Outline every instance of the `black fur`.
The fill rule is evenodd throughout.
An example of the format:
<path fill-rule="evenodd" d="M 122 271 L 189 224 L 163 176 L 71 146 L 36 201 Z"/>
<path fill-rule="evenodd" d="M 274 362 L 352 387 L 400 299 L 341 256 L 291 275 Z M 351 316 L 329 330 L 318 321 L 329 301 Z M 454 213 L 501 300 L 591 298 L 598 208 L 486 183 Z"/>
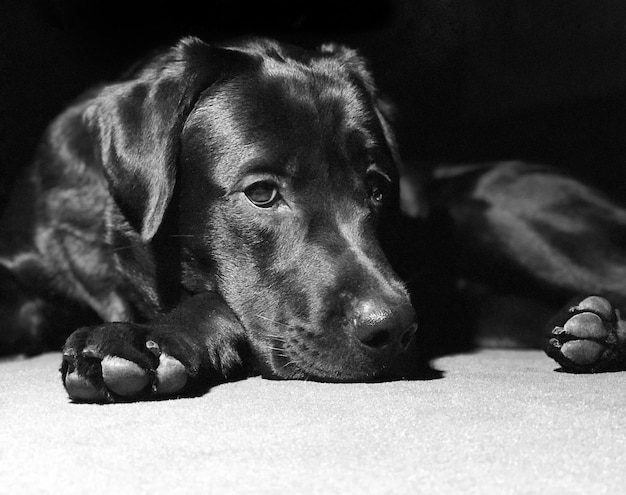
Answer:
<path fill-rule="evenodd" d="M 626 303 L 625 209 L 586 186 L 550 169 L 514 164 L 437 170 L 426 188 L 400 166 L 393 135 L 366 63 L 356 51 L 330 44 L 312 52 L 259 38 L 217 47 L 189 38 L 141 63 L 122 80 L 89 91 L 50 125 L 33 164 L 17 187 L 0 223 L 0 343 L 2 352 L 36 352 L 65 343 L 62 378 L 72 399 L 94 401 L 137 399 L 188 393 L 216 380 L 257 372 L 274 377 L 348 381 L 403 376 L 418 360 L 416 351 L 408 352 L 415 329 L 415 313 L 401 276 L 406 279 L 425 329 L 471 328 L 488 294 L 509 294 L 556 306 L 578 292 L 602 293 L 618 303 Z M 462 337 L 438 330 L 439 343 L 462 342 Z M 420 345 L 435 344 L 422 336 Z"/>
<path fill-rule="evenodd" d="M 393 140 L 364 61 L 354 50 L 328 45 L 312 53 L 260 39 L 216 48 L 191 37 L 136 68 L 125 80 L 93 90 L 74 104 L 50 126 L 34 164 L 4 217 L 1 256 L 4 284 L 8 286 L 2 336 L 4 348 L 38 350 L 50 340 L 68 336 L 77 327 L 59 316 L 71 304 L 71 314 L 83 313 L 84 323 L 115 322 L 79 329 L 65 343 L 64 384 L 75 399 L 99 400 L 141 395 L 171 378 L 158 364 L 164 355 L 177 370 L 181 362 L 189 376 L 218 379 L 233 372 L 244 360 L 249 370 L 285 378 L 309 377 L 326 380 L 370 379 L 380 375 L 409 343 L 414 332 L 414 312 L 404 285 L 392 270 L 375 240 L 380 218 L 397 210 L 397 170 Z M 278 200 L 267 209 L 251 204 L 249 190 L 259 185 L 279 190 Z M 140 391 L 115 387 L 116 378 L 139 372 Z M 122 368 L 107 369 L 111 356 Z M 146 375 L 152 387 L 142 385 Z"/>

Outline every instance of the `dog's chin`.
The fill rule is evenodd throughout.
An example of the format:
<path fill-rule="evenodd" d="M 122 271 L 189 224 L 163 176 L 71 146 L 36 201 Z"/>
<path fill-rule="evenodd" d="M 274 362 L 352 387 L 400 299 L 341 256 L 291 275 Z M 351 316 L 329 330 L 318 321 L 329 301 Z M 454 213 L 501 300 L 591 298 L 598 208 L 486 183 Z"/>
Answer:
<path fill-rule="evenodd" d="M 348 362 L 337 362 L 329 363 L 319 360 L 307 359 L 306 356 L 291 354 L 278 347 L 274 347 L 264 358 L 260 370 L 262 376 L 269 379 L 290 380 L 307 380 L 323 382 L 339 382 L 343 383 L 354 382 L 369 382 L 383 379 L 389 364 L 388 361 L 381 362 L 355 358 Z"/>

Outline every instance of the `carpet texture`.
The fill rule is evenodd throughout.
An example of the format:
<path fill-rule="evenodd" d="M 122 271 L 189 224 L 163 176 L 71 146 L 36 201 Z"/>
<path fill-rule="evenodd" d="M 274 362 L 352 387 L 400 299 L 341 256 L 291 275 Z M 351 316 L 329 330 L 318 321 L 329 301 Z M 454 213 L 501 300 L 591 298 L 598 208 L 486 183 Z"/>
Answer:
<path fill-rule="evenodd" d="M 178 493 L 255 494 L 346 494 L 447 494 L 524 493 L 553 494 L 626 493 L 626 373 L 572 375 L 554 371 L 557 366 L 540 351 L 488 351 L 440 358 L 432 364 L 444 373 L 441 379 L 371 384 L 324 384 L 298 381 L 282 382 L 255 378 L 218 386 L 202 397 L 158 402 L 103 405 L 72 404 L 66 397 L 58 373 L 59 353 L 0 362 L 0 494 L 98 494 L 103 493 L 144 494 Z"/>

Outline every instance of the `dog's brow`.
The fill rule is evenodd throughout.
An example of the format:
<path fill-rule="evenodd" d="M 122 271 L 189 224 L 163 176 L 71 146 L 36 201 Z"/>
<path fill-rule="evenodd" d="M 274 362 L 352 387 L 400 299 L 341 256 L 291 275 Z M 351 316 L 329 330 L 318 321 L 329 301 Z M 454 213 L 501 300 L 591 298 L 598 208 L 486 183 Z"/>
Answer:
<path fill-rule="evenodd" d="M 292 177 L 294 172 L 287 162 L 280 160 L 257 160 L 253 159 L 243 164 L 240 169 L 242 175 L 257 173 L 262 174 L 268 174 L 286 177 Z"/>
<path fill-rule="evenodd" d="M 370 165 L 367 169 L 367 173 L 374 173 L 378 174 L 384 178 L 386 180 L 391 183 L 393 180 L 391 176 L 382 168 L 376 165 Z"/>
<path fill-rule="evenodd" d="M 299 182 L 306 181 L 313 177 L 299 166 L 298 168 L 296 160 L 287 160 L 285 161 L 277 161 L 273 162 L 263 161 L 253 161 L 245 164 L 239 169 L 237 182 L 238 186 L 245 182 L 247 177 L 255 176 L 267 178 L 271 178 L 276 181 L 283 184 L 294 184 Z"/>

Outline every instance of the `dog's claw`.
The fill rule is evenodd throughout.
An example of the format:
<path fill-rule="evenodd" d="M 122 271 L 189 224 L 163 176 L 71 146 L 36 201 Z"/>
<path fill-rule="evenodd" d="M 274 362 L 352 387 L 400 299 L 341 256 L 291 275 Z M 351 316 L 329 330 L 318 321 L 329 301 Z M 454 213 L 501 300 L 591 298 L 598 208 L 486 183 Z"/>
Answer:
<path fill-rule="evenodd" d="M 89 347 L 85 347 L 80 354 L 84 357 L 90 358 L 94 358 L 98 359 L 102 357 L 101 355 L 94 346 L 87 346 Z"/>
<path fill-rule="evenodd" d="M 152 340 L 148 340 L 145 345 L 148 350 L 157 358 L 161 356 L 161 351 L 160 346 L 156 342 Z"/>
<path fill-rule="evenodd" d="M 549 345 L 557 349 L 560 349 L 562 344 L 561 343 L 558 339 L 554 338 L 553 338 L 549 340 Z M 561 327 L 556 327 L 559 328 Z"/>
<path fill-rule="evenodd" d="M 68 365 L 74 365 L 76 360 L 76 354 L 74 350 L 72 349 L 68 349 L 63 352 L 62 358 L 64 362 L 68 363 Z"/>

